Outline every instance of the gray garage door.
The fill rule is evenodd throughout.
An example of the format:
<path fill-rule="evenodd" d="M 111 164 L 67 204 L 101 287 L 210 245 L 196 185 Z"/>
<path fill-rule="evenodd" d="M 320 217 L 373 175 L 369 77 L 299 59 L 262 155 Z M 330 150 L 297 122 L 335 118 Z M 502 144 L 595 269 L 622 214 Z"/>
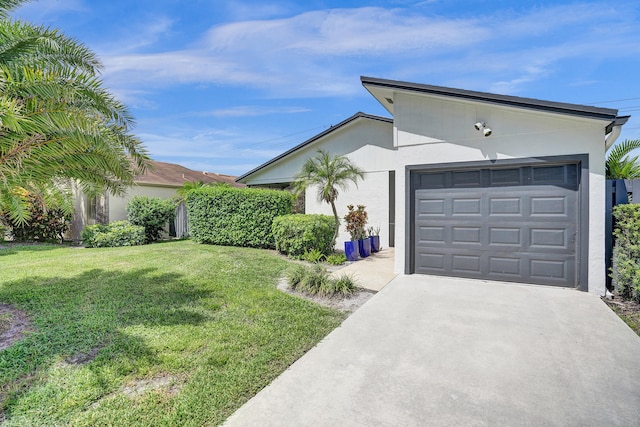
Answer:
<path fill-rule="evenodd" d="M 413 269 L 415 273 L 430 274 L 575 287 L 577 279 L 578 240 L 577 235 L 579 197 L 578 192 L 580 174 L 576 164 L 515 167 L 510 168 L 429 172 L 413 172 L 411 177 L 414 196 L 414 238 Z"/>

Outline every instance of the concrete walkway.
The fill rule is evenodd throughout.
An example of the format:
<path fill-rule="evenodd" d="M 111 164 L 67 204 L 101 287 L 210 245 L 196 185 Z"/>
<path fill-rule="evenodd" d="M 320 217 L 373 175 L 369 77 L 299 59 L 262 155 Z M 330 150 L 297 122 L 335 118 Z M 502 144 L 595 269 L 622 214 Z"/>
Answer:
<path fill-rule="evenodd" d="M 378 292 L 397 275 L 393 272 L 395 255 L 394 248 L 385 248 L 376 253 L 372 253 L 369 257 L 358 260 L 349 264 L 345 267 L 331 273 L 335 277 L 344 274 L 348 274 L 353 276 L 360 287 Z"/>
<path fill-rule="evenodd" d="M 595 295 L 567 289 L 402 274 L 392 281 L 334 331 L 228 419 L 226 426 L 506 426 L 520 425 L 541 426 L 637 426 L 640 419 L 640 339 Z"/>

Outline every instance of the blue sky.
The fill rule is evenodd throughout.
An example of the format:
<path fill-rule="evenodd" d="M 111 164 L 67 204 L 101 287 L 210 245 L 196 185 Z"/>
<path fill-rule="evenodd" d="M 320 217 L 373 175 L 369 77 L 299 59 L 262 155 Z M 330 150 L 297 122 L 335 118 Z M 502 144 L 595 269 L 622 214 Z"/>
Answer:
<path fill-rule="evenodd" d="M 637 0 L 612 2 L 403 0 L 389 1 L 308 1 L 127 0 L 41 0 L 25 5 L 12 16 L 37 24 L 56 27 L 92 48 L 104 63 L 103 81 L 129 107 L 136 118 L 135 134 L 143 140 L 153 159 L 178 163 L 197 170 L 239 175 L 358 112 L 389 116 L 360 83 L 361 75 L 619 109 L 621 115 L 632 114 L 619 139 L 640 139 L 640 4 Z"/>

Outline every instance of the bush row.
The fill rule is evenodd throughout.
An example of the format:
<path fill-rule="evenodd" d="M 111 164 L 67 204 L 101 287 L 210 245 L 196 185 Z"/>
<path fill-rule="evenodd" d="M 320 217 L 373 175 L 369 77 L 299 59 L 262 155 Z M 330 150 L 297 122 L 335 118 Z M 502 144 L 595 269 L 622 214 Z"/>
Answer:
<path fill-rule="evenodd" d="M 189 228 L 191 236 L 196 242 L 222 245 L 263 248 L 274 248 L 275 244 L 272 229 L 273 220 L 279 216 L 292 214 L 294 197 L 290 193 L 283 191 L 259 189 L 241 189 L 230 187 L 204 187 L 199 189 L 192 190 L 187 197 L 187 210 L 189 218 Z"/>
<path fill-rule="evenodd" d="M 620 296 L 626 299 L 631 299 L 640 303 L 640 204 L 623 204 L 615 207 L 613 213 L 616 223 L 616 228 L 614 234 L 616 241 L 613 258 L 613 265 L 611 277 L 616 285 Z"/>
<path fill-rule="evenodd" d="M 130 246 L 141 245 L 145 243 L 145 228 L 142 226 L 133 225 L 128 221 L 117 221 L 107 225 L 103 224 L 98 224 L 87 226 L 82 230 L 82 238 L 83 244 L 87 247 L 109 247 Z"/>

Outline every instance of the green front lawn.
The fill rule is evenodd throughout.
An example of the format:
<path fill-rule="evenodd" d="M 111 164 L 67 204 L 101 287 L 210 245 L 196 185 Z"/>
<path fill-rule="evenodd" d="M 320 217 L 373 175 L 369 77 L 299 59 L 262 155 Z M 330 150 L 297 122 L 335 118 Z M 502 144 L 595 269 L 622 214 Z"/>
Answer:
<path fill-rule="evenodd" d="M 219 424 L 339 324 L 343 318 L 342 314 L 276 290 L 276 280 L 289 263 L 268 251 L 201 245 L 186 240 L 138 247 L 93 249 L 47 246 L 12 247 L 0 249 L 0 304 L 8 304 L 26 313 L 31 323 L 25 337 L 0 353 L 0 424 L 4 416 L 6 425 L 139 425 L 143 426 Z"/>

